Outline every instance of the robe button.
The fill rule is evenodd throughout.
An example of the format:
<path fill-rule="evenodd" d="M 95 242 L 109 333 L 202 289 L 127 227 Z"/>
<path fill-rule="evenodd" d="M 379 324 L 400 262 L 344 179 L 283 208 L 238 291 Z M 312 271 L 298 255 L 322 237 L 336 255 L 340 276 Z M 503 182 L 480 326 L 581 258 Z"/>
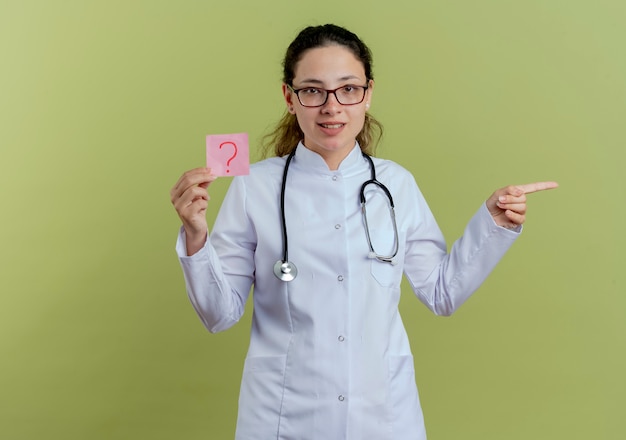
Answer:
<path fill-rule="evenodd" d="M 341 275 L 340 274 L 337 278 L 337 280 L 341 282 L 342 281 L 344 280 L 344 277 Z"/>
<path fill-rule="evenodd" d="M 339 341 L 342 342 L 346 339 L 344 337 L 340 335 L 338 338 Z"/>
<path fill-rule="evenodd" d="M 342 395 L 339 395 L 338 398 L 339 401 L 344 401 L 345 399 L 346 398 Z"/>

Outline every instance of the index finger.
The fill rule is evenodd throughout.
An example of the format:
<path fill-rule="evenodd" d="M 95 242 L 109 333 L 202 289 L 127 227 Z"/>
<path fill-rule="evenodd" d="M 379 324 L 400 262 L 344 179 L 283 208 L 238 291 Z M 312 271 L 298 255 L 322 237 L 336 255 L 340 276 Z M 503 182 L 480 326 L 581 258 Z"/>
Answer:
<path fill-rule="evenodd" d="M 184 192 L 189 187 L 214 180 L 210 169 L 204 167 L 200 168 L 196 168 L 188 171 L 183 174 L 176 183 L 173 188 L 173 191 L 180 193 Z"/>
<path fill-rule="evenodd" d="M 549 182 L 537 182 L 528 184 L 520 185 L 516 186 L 521 189 L 525 194 L 557 188 L 559 186 L 557 182 L 547 181 Z"/>

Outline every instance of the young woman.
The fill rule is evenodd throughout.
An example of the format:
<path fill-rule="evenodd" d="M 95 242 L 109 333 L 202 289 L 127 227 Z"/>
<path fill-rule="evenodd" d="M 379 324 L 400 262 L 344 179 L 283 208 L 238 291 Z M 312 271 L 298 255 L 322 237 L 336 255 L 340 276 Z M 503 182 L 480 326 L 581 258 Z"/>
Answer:
<path fill-rule="evenodd" d="M 368 113 L 374 90 L 370 51 L 356 35 L 334 24 L 305 28 L 289 46 L 284 62 L 283 92 L 287 112 L 268 141 L 276 156 L 253 165 L 248 176 L 234 178 L 209 237 L 205 213 L 208 205 L 207 187 L 215 178 L 206 167 L 185 172 L 171 191 L 171 200 L 183 223 L 177 246 L 189 296 L 204 325 L 212 332 L 224 331 L 239 320 L 253 285 L 254 310 L 251 336 L 240 392 L 236 439 L 356 439 L 397 440 L 426 438 L 409 341 L 398 311 L 401 277 L 405 274 L 417 298 L 436 314 L 450 315 L 476 290 L 517 237 L 525 220 L 527 193 L 557 187 L 556 183 L 546 182 L 500 188 L 482 205 L 448 255 L 443 236 L 411 174 L 394 162 L 370 157 L 381 126 Z"/>

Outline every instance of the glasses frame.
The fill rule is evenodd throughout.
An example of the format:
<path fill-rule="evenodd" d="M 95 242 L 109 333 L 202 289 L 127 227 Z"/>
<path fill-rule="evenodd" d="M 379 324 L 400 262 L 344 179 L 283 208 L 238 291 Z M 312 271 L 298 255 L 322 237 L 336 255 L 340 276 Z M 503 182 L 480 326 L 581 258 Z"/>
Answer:
<path fill-rule="evenodd" d="M 328 101 L 328 97 L 332 94 L 334 95 L 336 100 L 340 105 L 347 106 L 356 105 L 360 104 L 364 101 L 369 85 L 363 85 L 365 86 L 347 84 L 332 90 L 312 86 L 308 87 L 304 87 L 299 89 L 294 89 L 292 85 L 286 85 L 290 90 L 295 93 L 300 103 L 303 107 L 310 108 L 316 108 L 324 106 Z M 326 92 L 326 97 L 323 103 L 319 105 L 307 105 L 303 104 L 299 96 L 299 92 L 308 89 L 315 89 L 320 90 Z M 335 92 L 339 90 L 346 87 L 363 88 L 363 94 L 362 99 L 358 102 L 347 104 L 342 103 Z"/>

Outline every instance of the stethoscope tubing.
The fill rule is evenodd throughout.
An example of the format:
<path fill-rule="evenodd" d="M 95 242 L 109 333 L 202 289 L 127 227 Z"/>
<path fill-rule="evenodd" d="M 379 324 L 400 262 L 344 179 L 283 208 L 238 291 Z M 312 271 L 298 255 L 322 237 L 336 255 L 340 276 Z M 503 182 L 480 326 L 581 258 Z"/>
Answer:
<path fill-rule="evenodd" d="M 281 189 L 281 197 L 280 202 L 282 227 L 283 247 L 283 258 L 275 263 L 273 270 L 276 277 L 282 281 L 288 282 L 293 280 L 297 276 L 298 270 L 294 263 L 293 263 L 288 260 L 288 239 L 285 210 L 285 197 L 287 177 L 289 166 L 291 161 L 295 155 L 296 149 L 294 149 L 287 158 L 283 173 Z"/>
<path fill-rule="evenodd" d="M 284 169 L 283 173 L 281 189 L 281 198 L 280 202 L 281 214 L 282 227 L 283 243 L 283 263 L 288 262 L 288 240 L 286 220 L 285 209 L 285 199 L 286 185 L 289 166 L 291 161 L 295 155 L 296 149 L 294 149 L 287 158 Z"/>
<path fill-rule="evenodd" d="M 386 186 L 377 180 L 374 163 L 371 157 L 365 153 L 362 153 L 363 157 L 369 162 L 371 176 L 370 180 L 365 181 L 361 186 L 359 196 L 369 250 L 369 257 L 378 259 L 380 261 L 395 264 L 394 259 L 398 252 L 399 244 L 397 226 L 395 216 L 395 207 L 391 193 Z M 392 255 L 386 256 L 380 255 L 375 253 L 371 240 L 367 218 L 366 209 L 365 188 L 371 184 L 378 186 L 385 194 L 389 200 L 390 208 L 389 206 L 394 232 L 394 250 Z M 274 268 L 274 274 L 282 281 L 292 281 L 297 275 L 297 266 L 288 260 L 288 238 L 285 209 L 285 196 L 288 170 L 297 148 L 295 148 L 288 156 L 286 160 L 282 178 L 280 202 L 282 228 L 283 246 L 283 258 L 275 263 Z"/>

